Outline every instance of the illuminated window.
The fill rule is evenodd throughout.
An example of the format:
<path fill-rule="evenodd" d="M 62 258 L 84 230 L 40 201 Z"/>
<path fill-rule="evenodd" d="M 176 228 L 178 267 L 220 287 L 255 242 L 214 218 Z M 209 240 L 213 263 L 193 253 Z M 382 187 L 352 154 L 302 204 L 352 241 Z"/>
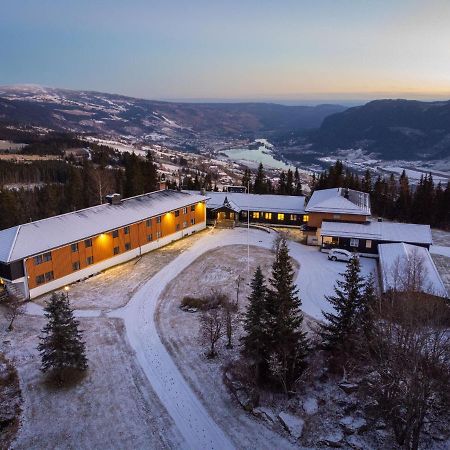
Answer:
<path fill-rule="evenodd" d="M 86 260 L 86 264 L 88 265 L 92 265 L 94 261 L 93 256 L 88 256 Z"/>
<path fill-rule="evenodd" d="M 264 215 L 265 219 L 267 220 L 271 220 L 272 218 L 272 213 L 268 212 L 267 211 Z"/>
<path fill-rule="evenodd" d="M 303 215 L 303 222 L 308 222 L 309 220 L 309 215 Z"/>
<path fill-rule="evenodd" d="M 192 213 L 193 212 L 195 211 L 195 205 L 191 205 L 190 209 Z"/>
<path fill-rule="evenodd" d="M 129 234 L 130 230 L 129 226 L 125 226 L 127 227 L 124 227 L 124 234 L 127 235 Z"/>
<path fill-rule="evenodd" d="M 333 219 L 340 219 L 341 217 L 341 215 L 339 214 L 334 214 L 333 217 Z"/>
<path fill-rule="evenodd" d="M 293 214 L 290 215 L 290 220 L 292 221 L 296 221 L 297 219 L 297 215 Z"/>
<path fill-rule="evenodd" d="M 255 219 L 259 219 L 260 217 L 260 213 L 258 212 L 253 212 L 252 214 L 252 218 Z"/>
<path fill-rule="evenodd" d="M 127 242 L 126 244 L 125 242 L 125 251 L 127 251 L 131 250 L 131 243 Z"/>
<path fill-rule="evenodd" d="M 279 221 L 283 221 L 285 217 L 286 216 L 282 213 L 279 213 L 277 217 Z"/>
<path fill-rule="evenodd" d="M 358 247 L 359 245 L 359 239 L 353 238 L 351 238 L 350 241 L 350 246 L 353 247 Z"/>
<path fill-rule="evenodd" d="M 75 261 L 72 265 L 72 269 L 74 272 L 79 270 L 80 268 L 80 263 L 78 260 L 76 263 Z"/>
<path fill-rule="evenodd" d="M 372 249 L 372 240 L 366 240 L 366 248 L 370 249 L 371 247 Z"/>
<path fill-rule="evenodd" d="M 91 239 L 87 239 L 83 242 L 85 242 L 85 247 L 87 248 L 92 247 L 92 239 L 90 238 Z"/>
<path fill-rule="evenodd" d="M 71 250 L 73 253 L 78 251 L 78 243 L 73 243 L 75 244 L 71 244 Z"/>
<path fill-rule="evenodd" d="M 113 248 L 113 254 L 116 255 L 120 253 L 120 251 L 119 246 L 117 246 Z"/>
<path fill-rule="evenodd" d="M 115 238 L 117 238 L 119 234 L 118 231 L 119 230 L 114 230 L 112 233 L 112 237 Z"/>

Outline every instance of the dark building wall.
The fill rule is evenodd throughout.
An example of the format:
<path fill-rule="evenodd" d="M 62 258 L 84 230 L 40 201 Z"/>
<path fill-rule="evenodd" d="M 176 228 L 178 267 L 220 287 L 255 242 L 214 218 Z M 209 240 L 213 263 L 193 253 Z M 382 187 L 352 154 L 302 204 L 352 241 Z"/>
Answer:
<path fill-rule="evenodd" d="M 17 261 L 10 264 L 8 264 L 0 263 L 0 278 L 4 278 L 11 281 L 21 278 L 24 276 L 24 272 L 23 265 L 22 261 Z"/>

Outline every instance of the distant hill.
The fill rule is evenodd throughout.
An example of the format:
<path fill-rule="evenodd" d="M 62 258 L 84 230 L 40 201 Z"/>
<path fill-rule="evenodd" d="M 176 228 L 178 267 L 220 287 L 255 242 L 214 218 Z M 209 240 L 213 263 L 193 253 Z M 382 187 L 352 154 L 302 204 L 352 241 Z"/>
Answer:
<path fill-rule="evenodd" d="M 319 127 L 326 116 L 343 111 L 345 107 L 337 105 L 299 106 L 289 106 L 267 103 L 178 103 L 155 101 L 104 93 L 46 88 L 38 86 L 0 87 L 0 124 L 16 124 L 47 128 L 57 131 L 66 131 L 102 135 L 132 136 L 140 140 L 160 141 L 171 139 L 180 143 L 195 139 L 255 137 L 270 137 L 271 135 L 286 134 Z"/>
<path fill-rule="evenodd" d="M 427 102 L 404 100 L 381 100 L 370 102 L 362 106 L 353 107 L 339 113 L 326 117 L 318 130 L 309 134 L 309 139 L 313 144 L 315 150 L 323 154 L 333 153 L 341 149 L 361 149 L 378 154 L 379 158 L 387 160 L 403 159 L 407 160 L 444 159 L 450 157 L 450 101 Z"/>

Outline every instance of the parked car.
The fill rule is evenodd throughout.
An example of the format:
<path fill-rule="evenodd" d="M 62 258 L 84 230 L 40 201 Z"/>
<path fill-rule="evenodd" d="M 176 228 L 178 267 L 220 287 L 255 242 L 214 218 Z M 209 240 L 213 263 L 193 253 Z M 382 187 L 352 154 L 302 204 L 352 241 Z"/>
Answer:
<path fill-rule="evenodd" d="M 351 252 L 344 249 L 331 249 L 328 255 L 328 259 L 334 261 L 341 261 L 348 262 L 355 254 L 351 253 Z"/>

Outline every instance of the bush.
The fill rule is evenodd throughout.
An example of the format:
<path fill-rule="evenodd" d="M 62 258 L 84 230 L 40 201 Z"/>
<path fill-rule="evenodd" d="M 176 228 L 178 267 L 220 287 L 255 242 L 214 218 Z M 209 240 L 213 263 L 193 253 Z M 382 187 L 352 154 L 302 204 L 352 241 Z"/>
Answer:
<path fill-rule="evenodd" d="M 186 296 L 182 299 L 181 304 L 181 308 L 184 309 L 190 308 L 203 309 L 205 305 L 205 299 L 201 297 L 196 297 Z"/>

